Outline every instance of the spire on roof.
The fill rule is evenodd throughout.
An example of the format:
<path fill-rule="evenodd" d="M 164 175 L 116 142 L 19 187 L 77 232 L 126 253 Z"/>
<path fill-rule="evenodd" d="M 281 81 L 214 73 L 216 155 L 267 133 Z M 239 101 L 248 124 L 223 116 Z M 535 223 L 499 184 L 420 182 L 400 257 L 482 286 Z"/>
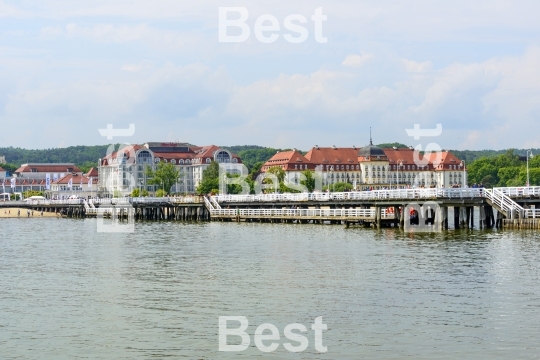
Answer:
<path fill-rule="evenodd" d="M 372 140 L 371 127 L 370 128 L 370 145 L 373 145 Z"/>

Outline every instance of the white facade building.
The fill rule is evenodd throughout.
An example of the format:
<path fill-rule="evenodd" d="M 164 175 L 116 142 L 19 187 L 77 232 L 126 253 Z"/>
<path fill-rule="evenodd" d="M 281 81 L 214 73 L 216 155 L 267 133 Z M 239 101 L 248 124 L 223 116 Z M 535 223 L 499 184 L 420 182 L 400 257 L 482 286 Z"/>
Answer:
<path fill-rule="evenodd" d="M 171 189 L 165 189 L 170 193 L 180 193 L 185 194 L 196 193 L 197 187 L 202 180 L 204 170 L 214 161 L 221 163 L 241 163 L 240 158 L 227 150 L 218 147 L 214 145 L 200 147 L 184 143 L 160 143 L 150 142 L 143 145 L 131 145 L 111 154 L 100 160 L 98 169 L 99 177 L 99 192 L 101 196 L 112 196 L 117 192 L 124 196 L 130 194 L 134 188 L 144 189 L 151 193 L 156 191 L 161 187 L 157 185 L 149 185 L 146 173 L 148 166 L 155 170 L 155 165 L 161 162 L 172 163 L 179 171 L 179 179 Z"/>

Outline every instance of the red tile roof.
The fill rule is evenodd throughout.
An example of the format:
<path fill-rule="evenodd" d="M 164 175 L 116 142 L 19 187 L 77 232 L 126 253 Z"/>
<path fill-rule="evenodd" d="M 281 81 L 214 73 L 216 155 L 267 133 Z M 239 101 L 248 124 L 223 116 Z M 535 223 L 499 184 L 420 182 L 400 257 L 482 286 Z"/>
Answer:
<path fill-rule="evenodd" d="M 300 171 L 306 170 L 306 164 L 308 169 L 314 169 L 314 165 L 304 156 L 296 150 L 292 150 L 290 151 L 278 152 L 262 166 L 261 171 L 265 172 L 271 168 L 271 167 L 278 166 L 287 171 L 295 170 Z M 305 166 L 298 166 L 303 165 Z"/>
<path fill-rule="evenodd" d="M 72 169 L 71 172 L 82 172 L 79 168 L 73 164 L 67 163 L 62 163 L 56 164 L 53 163 L 49 164 L 23 164 L 14 172 L 18 174 L 23 173 L 32 173 L 32 169 L 37 169 L 34 173 L 36 172 L 41 173 L 53 173 L 68 172 L 68 168 Z"/>
<path fill-rule="evenodd" d="M 67 185 L 72 178 L 72 182 L 73 186 L 80 185 L 82 178 L 82 181 L 83 185 L 87 185 L 90 178 L 84 175 L 78 175 L 68 174 L 61 178 L 56 181 L 52 182 L 52 184 L 58 184 Z M 92 181 L 93 185 L 98 183 L 98 178 L 96 177 L 97 178 L 92 177 Z"/>
<path fill-rule="evenodd" d="M 338 148 L 330 147 L 332 148 L 315 147 L 310 150 L 305 156 L 309 161 L 315 165 L 335 165 L 358 164 L 358 155 L 359 149 L 351 147 L 352 148 Z"/>
<path fill-rule="evenodd" d="M 85 175 L 87 177 L 98 177 L 98 170 L 96 168 L 92 167 Z"/>

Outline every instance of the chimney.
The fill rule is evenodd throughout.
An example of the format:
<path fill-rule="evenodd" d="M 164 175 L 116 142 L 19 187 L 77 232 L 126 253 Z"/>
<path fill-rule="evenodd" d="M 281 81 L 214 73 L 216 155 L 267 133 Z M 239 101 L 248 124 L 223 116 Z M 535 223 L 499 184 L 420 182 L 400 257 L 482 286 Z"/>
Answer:
<path fill-rule="evenodd" d="M 333 149 L 336 150 L 337 149 L 335 145 L 333 145 Z"/>
<path fill-rule="evenodd" d="M 314 146 L 316 147 L 314 148 L 319 149 L 319 146 L 317 145 Z"/>

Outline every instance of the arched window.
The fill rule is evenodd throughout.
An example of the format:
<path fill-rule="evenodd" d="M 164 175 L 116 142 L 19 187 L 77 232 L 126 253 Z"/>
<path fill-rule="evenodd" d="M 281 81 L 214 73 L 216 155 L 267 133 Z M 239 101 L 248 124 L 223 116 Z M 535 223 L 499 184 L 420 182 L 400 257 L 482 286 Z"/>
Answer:
<path fill-rule="evenodd" d="M 206 158 L 206 162 L 207 164 L 211 163 L 211 159 L 210 158 Z"/>
<path fill-rule="evenodd" d="M 185 162 L 185 164 L 190 164 L 191 163 L 189 159 L 186 159 Z"/>
<path fill-rule="evenodd" d="M 184 164 L 184 160 L 182 159 L 180 159 L 179 162 L 179 164 Z"/>
<path fill-rule="evenodd" d="M 162 160 L 166 163 L 167 163 L 167 159 Z"/>
<path fill-rule="evenodd" d="M 160 158 L 156 157 L 155 159 L 155 163 L 159 163 L 160 162 Z"/>
<path fill-rule="evenodd" d="M 140 164 L 151 164 L 152 162 L 152 156 L 149 151 L 144 150 L 140 152 L 139 153 L 137 156 L 137 163 Z"/>
<path fill-rule="evenodd" d="M 231 161 L 231 157 L 229 153 L 228 152 L 223 150 L 219 150 L 216 154 L 215 156 L 215 160 L 220 163 L 230 163 Z"/>
<path fill-rule="evenodd" d="M 174 159 L 173 159 L 170 161 L 172 162 L 170 163 L 175 165 L 176 164 L 176 160 Z"/>

